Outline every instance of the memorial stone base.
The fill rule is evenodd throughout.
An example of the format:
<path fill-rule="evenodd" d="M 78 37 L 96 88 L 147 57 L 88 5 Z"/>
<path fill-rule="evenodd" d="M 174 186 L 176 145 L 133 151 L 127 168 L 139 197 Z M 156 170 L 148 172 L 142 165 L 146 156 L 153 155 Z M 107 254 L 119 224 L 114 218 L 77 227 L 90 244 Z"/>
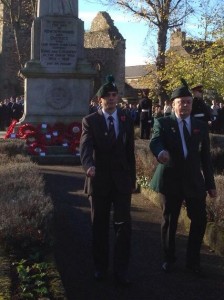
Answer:
<path fill-rule="evenodd" d="M 29 123 L 33 124 L 44 123 L 54 124 L 60 122 L 67 124 L 76 121 L 81 121 L 82 117 L 88 112 L 89 102 L 89 91 L 91 87 L 91 81 L 87 78 L 68 78 L 27 78 L 25 81 L 25 96 L 29 101 L 25 103 L 24 111 L 25 111 L 23 118 L 20 121 L 20 123 Z"/>

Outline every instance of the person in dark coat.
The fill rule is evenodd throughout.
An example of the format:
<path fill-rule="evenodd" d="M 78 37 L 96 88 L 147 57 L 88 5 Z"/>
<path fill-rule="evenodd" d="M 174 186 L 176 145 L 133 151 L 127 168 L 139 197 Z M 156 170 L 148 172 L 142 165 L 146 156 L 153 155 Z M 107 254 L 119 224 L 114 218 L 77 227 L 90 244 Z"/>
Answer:
<path fill-rule="evenodd" d="M 5 99 L 3 102 L 2 107 L 2 118 L 3 126 L 3 130 L 7 130 L 7 127 L 10 125 L 11 121 L 11 101 L 10 103 L 9 99 Z"/>
<path fill-rule="evenodd" d="M 223 103 L 219 103 L 219 106 L 217 120 L 217 129 L 218 133 L 223 134 L 224 134 L 224 107 Z"/>
<path fill-rule="evenodd" d="M 89 110 L 89 114 L 91 114 L 97 111 L 100 107 L 98 103 L 98 97 L 96 96 L 90 101 Z"/>
<path fill-rule="evenodd" d="M 206 213 L 206 197 L 207 193 L 212 197 L 216 197 L 216 190 L 210 153 L 210 142 L 207 124 L 191 116 L 192 103 L 193 99 L 189 90 L 186 86 L 182 86 L 173 91 L 171 98 L 174 113 L 169 116 L 155 119 L 152 138 L 150 142 L 150 149 L 157 159 L 159 163 L 150 184 L 153 190 L 161 193 L 162 211 L 161 237 L 163 256 L 162 270 L 169 273 L 173 268 L 176 259 L 175 250 L 175 238 L 179 215 L 183 201 L 185 201 L 187 209 L 187 214 L 191 221 L 187 247 L 186 260 L 186 267 L 195 274 L 200 274 L 200 250 L 207 222 Z"/>
<path fill-rule="evenodd" d="M 93 238 L 93 255 L 95 267 L 95 271 L 94 276 L 96 280 L 101 280 L 105 279 L 108 269 L 109 259 L 109 235 L 110 211 L 113 204 L 113 223 L 115 234 L 114 257 L 114 276 L 116 283 L 125 286 L 131 284 L 128 275 L 128 269 L 130 256 L 131 234 L 131 217 L 130 213 L 131 201 L 131 195 L 136 183 L 134 145 L 134 131 L 133 120 L 121 110 L 117 109 L 118 97 L 118 89 L 114 82 L 113 76 L 109 76 L 107 82 L 99 90 L 97 94 L 101 102 L 102 108 L 96 112 L 83 118 L 82 125 L 83 128 L 80 143 L 80 153 L 82 165 L 86 173 L 85 190 L 89 197 L 91 205 L 92 226 Z"/>
<path fill-rule="evenodd" d="M 16 97 L 15 102 L 14 99 L 11 107 L 11 112 L 12 120 L 17 120 L 18 122 L 20 118 L 21 118 L 23 114 L 23 108 L 22 104 L 19 100 L 19 97 Z"/>
<path fill-rule="evenodd" d="M 203 97 L 203 85 L 201 84 L 197 84 L 199 85 L 196 85 L 191 88 L 193 95 L 193 101 L 191 115 L 205 122 L 206 122 L 207 125 L 210 125 L 212 121 L 212 116 L 210 107 L 204 102 Z"/>
<path fill-rule="evenodd" d="M 140 138 L 143 139 L 148 139 L 150 138 L 150 134 L 152 118 L 152 103 L 151 98 L 150 100 L 145 92 L 143 92 L 143 98 L 140 100 L 138 108 L 138 111 L 140 119 Z"/>

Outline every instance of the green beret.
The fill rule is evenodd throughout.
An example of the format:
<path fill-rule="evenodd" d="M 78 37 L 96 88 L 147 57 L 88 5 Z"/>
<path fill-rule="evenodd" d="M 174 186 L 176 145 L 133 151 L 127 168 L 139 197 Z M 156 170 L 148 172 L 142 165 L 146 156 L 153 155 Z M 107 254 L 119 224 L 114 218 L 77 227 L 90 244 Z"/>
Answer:
<path fill-rule="evenodd" d="M 188 88 L 185 86 L 181 86 L 179 87 L 172 92 L 171 96 L 171 100 L 175 100 L 173 99 L 183 97 L 190 96 L 192 97 L 192 95 Z"/>
<path fill-rule="evenodd" d="M 115 79 L 114 79 L 113 75 L 108 75 L 106 79 L 106 83 L 101 86 L 96 95 L 101 98 L 102 97 L 103 97 L 107 96 L 109 92 L 117 92 L 118 94 L 118 90 L 117 87 L 115 83 Z"/>
<path fill-rule="evenodd" d="M 199 90 L 199 91 L 203 90 L 203 85 L 201 84 L 196 84 L 198 85 L 194 85 L 191 89 L 192 90 Z"/>

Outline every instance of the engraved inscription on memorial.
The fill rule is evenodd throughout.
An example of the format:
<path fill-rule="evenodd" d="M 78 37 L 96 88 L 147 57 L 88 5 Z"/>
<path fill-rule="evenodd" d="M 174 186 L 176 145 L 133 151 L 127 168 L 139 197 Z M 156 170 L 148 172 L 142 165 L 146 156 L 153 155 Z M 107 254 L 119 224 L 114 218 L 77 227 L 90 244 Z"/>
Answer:
<path fill-rule="evenodd" d="M 73 22 L 69 20 L 57 20 L 45 19 L 42 20 L 41 33 L 41 45 L 40 56 L 41 64 L 46 67 L 58 67 L 56 68 L 65 67 L 75 67 L 76 63 L 77 55 L 76 34 L 76 30 Z"/>
<path fill-rule="evenodd" d="M 49 106 L 57 110 L 62 109 L 68 106 L 72 101 L 72 96 L 70 91 L 65 89 L 61 87 L 56 87 L 58 88 L 49 89 L 46 95 L 46 101 Z"/>

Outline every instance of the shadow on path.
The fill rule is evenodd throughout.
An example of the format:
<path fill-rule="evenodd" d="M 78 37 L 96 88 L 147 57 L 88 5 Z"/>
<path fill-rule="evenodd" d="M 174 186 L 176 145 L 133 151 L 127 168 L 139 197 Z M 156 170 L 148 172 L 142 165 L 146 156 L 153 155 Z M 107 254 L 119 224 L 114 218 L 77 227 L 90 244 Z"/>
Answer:
<path fill-rule="evenodd" d="M 53 166 L 40 166 L 40 169 L 44 176 L 46 183 L 46 191 L 51 195 L 55 208 L 55 230 L 56 234 L 55 257 L 62 280 L 67 293 L 68 300 L 178 300 L 224 300 L 224 260 L 216 255 L 204 246 L 202 252 L 202 263 L 206 271 L 207 276 L 204 278 L 197 278 L 186 272 L 184 266 L 184 261 L 187 238 L 180 230 L 177 240 L 177 252 L 178 260 L 176 264 L 175 272 L 168 274 L 163 274 L 160 268 L 161 263 L 160 246 L 160 221 L 161 211 L 140 194 L 134 194 L 132 204 L 133 231 L 132 244 L 132 257 L 130 269 L 130 276 L 133 281 L 133 286 L 127 289 L 123 289 L 115 286 L 112 279 L 112 269 L 109 270 L 108 279 L 104 282 L 98 283 L 93 280 L 93 266 L 91 252 L 91 235 L 90 212 L 88 200 L 82 193 L 84 177 L 81 167 Z M 111 245 L 113 237 L 112 226 L 111 227 Z"/>

